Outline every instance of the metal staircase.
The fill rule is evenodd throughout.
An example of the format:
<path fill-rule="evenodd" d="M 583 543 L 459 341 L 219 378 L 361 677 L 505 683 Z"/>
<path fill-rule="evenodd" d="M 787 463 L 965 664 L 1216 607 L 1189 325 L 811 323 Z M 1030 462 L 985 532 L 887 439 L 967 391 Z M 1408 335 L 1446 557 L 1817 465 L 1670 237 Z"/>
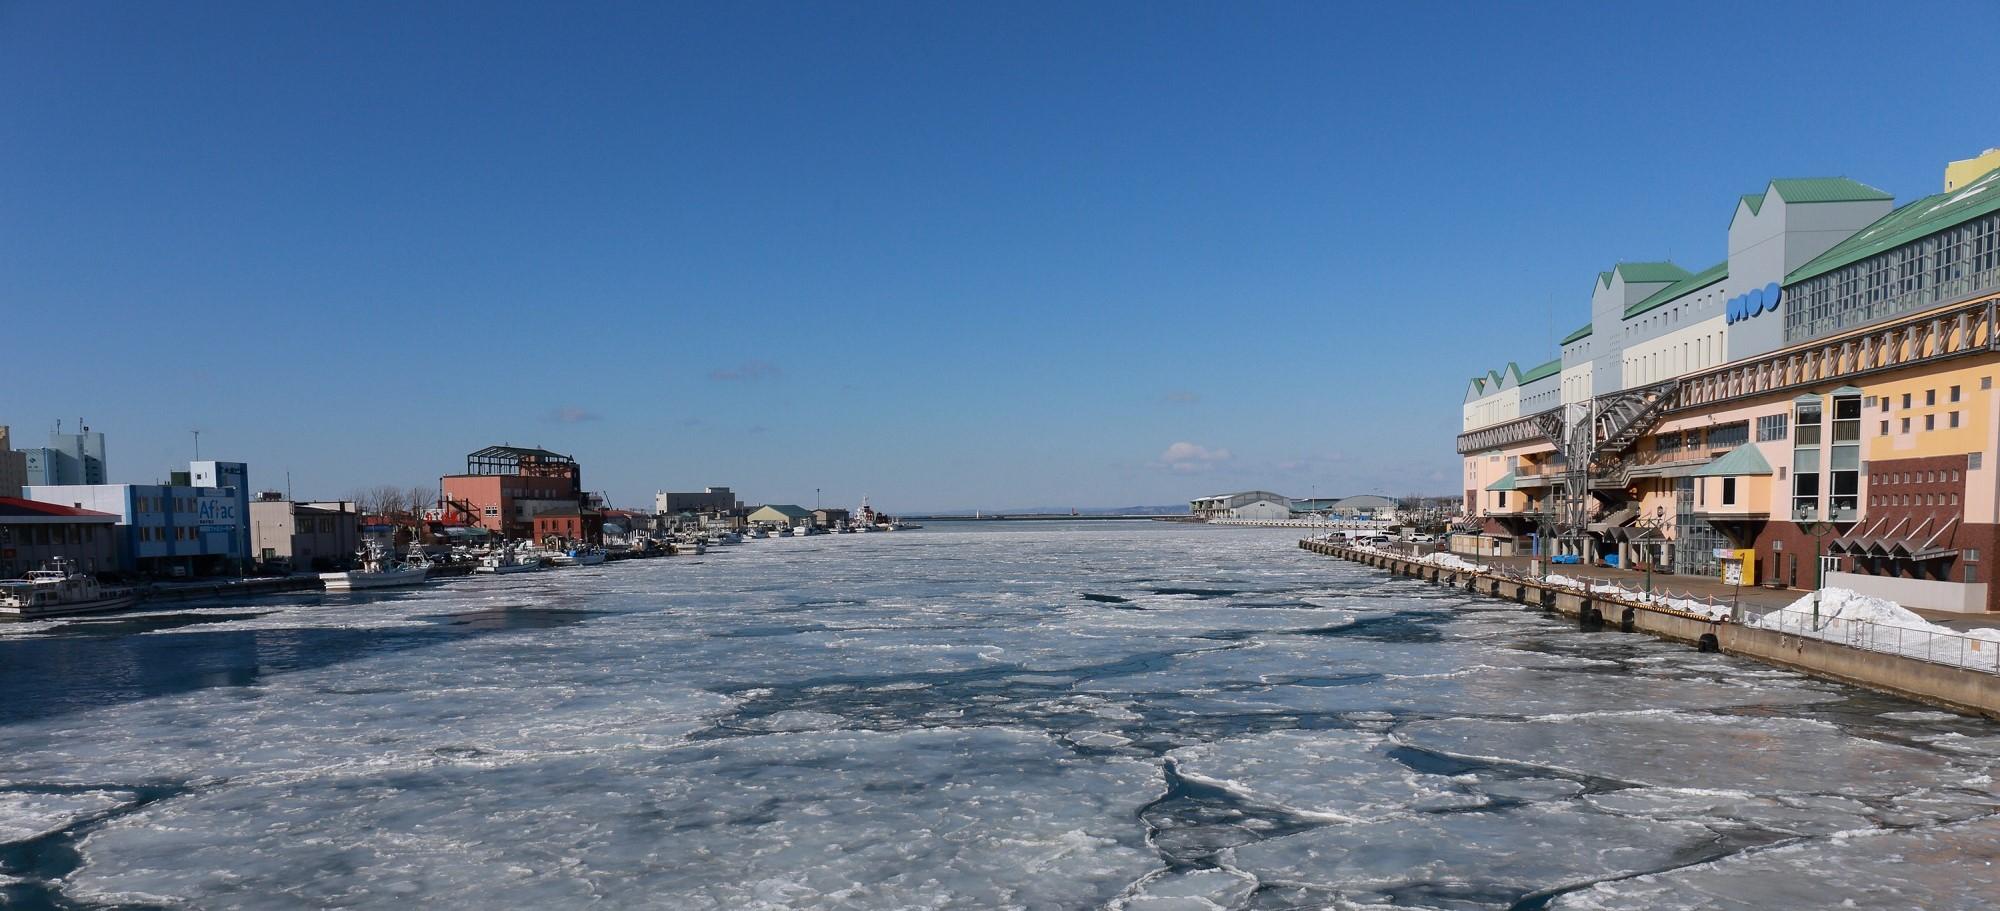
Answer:
<path fill-rule="evenodd" d="M 1679 396 L 1680 386 L 1678 379 L 1612 393 L 1568 405 L 1536 417 L 1537 429 L 1564 454 L 1568 469 L 1560 476 L 1560 488 L 1553 492 L 1554 507 L 1551 521 L 1544 525 L 1543 538 L 1551 542 L 1553 553 L 1585 554 L 1594 507 L 1590 491 L 1594 480 L 1612 483 L 1621 491 L 1628 481 L 1635 462 L 1626 454 L 1643 435 L 1651 430 Z"/>
<path fill-rule="evenodd" d="M 1661 414 L 1673 405 L 1678 396 L 1680 385 L 1679 380 L 1669 380 L 1654 385 L 1608 394 L 1597 399 L 1598 410 L 1595 429 L 1597 441 L 1594 455 L 1600 456 L 1621 454 L 1630 449 L 1637 440 L 1656 425 Z"/>

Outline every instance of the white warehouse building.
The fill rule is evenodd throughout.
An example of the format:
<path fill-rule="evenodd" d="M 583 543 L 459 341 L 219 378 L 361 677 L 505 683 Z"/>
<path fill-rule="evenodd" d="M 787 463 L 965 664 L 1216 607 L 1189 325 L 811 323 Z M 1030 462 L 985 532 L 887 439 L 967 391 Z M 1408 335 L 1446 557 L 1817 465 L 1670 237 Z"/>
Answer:
<path fill-rule="evenodd" d="M 1190 501 L 1190 511 L 1195 517 L 1205 520 L 1221 519 L 1286 520 L 1292 518 L 1292 503 L 1289 497 L 1267 491 L 1247 491 L 1195 499 Z"/>

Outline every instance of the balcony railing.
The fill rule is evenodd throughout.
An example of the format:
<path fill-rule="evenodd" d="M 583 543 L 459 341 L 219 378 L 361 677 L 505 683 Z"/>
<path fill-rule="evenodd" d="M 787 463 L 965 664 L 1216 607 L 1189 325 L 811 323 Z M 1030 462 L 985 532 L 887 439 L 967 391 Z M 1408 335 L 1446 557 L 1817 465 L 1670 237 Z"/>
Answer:
<path fill-rule="evenodd" d="M 1790 391 L 1836 382 L 1921 363 L 1995 350 L 1995 301 L 1990 299 L 1966 304 L 1763 356 L 1688 377 L 1672 411 L 1712 406 L 1729 399 Z"/>
<path fill-rule="evenodd" d="M 1546 439 L 1535 418 L 1546 411 L 1463 433 L 1457 437 L 1457 450 L 1461 455 L 1479 452 L 1537 439 Z"/>

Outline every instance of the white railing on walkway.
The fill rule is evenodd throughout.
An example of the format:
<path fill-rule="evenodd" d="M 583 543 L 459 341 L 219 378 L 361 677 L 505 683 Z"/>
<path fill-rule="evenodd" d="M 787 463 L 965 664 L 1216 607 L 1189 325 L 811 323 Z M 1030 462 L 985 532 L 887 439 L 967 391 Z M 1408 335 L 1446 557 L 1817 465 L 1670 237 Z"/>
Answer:
<path fill-rule="evenodd" d="M 1658 587 L 1650 594 L 1626 588 L 1614 581 L 1569 573 L 1548 573 L 1540 577 L 1503 567 L 1484 570 L 1487 574 L 1682 612 L 1753 628 L 1954 667 L 2000 675 L 2000 630 L 1981 630 L 1967 633 L 1933 625 L 1917 626 L 1821 614 L 1816 624 L 1811 611 L 1787 608 L 1745 608 L 1736 600 Z M 1371 547 L 1352 548 L 1407 559 L 1421 559 L 1418 555 Z M 1312 539 L 1328 543 L 1325 538 Z"/>

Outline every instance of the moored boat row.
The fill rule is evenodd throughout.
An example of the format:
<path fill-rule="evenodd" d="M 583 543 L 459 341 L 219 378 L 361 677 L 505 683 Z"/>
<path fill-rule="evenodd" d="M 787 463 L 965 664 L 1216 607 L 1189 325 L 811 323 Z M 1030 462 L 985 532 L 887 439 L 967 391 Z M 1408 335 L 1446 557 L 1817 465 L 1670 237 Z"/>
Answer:
<path fill-rule="evenodd" d="M 711 547 L 731 547 L 752 540 L 894 530 L 919 526 L 885 522 L 878 526 L 845 523 L 838 528 L 803 525 L 771 528 L 752 526 L 740 530 L 724 527 L 636 536 L 611 545 L 575 544 L 545 549 L 526 542 L 506 542 L 483 549 L 458 549 L 436 558 L 419 547 L 402 556 L 378 541 L 369 540 L 356 555 L 354 570 L 293 575 L 291 581 L 318 585 L 331 594 L 414 586 L 466 575 L 511 575 L 553 569 L 596 566 L 617 560 L 706 554 Z M 138 605 L 148 597 L 148 589 L 102 586 L 93 575 L 79 571 L 72 562 L 59 558 L 44 569 L 29 573 L 25 579 L 0 580 L 0 619 L 29 619 L 120 610 Z"/>

